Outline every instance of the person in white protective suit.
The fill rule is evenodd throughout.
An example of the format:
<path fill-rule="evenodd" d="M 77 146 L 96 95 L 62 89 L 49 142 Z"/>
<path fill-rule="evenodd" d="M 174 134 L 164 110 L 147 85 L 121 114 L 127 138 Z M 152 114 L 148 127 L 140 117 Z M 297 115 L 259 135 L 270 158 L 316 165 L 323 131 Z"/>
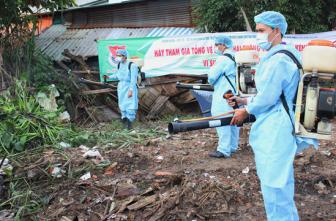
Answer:
<path fill-rule="evenodd" d="M 294 176 L 293 165 L 295 154 L 311 144 L 317 146 L 317 140 L 297 137 L 293 132 L 294 115 L 293 106 L 293 102 L 297 89 L 300 77 L 298 68 L 294 61 L 289 56 L 278 51 L 283 50 L 288 50 L 298 61 L 302 61 L 298 51 L 292 47 L 282 44 L 282 39 L 286 32 L 287 28 L 287 23 L 285 17 L 280 13 L 272 11 L 268 11 L 255 16 L 254 20 L 256 24 L 256 40 L 261 49 L 266 50 L 265 54 L 261 59 L 256 72 L 255 81 L 258 93 L 255 96 L 247 99 L 233 97 L 237 103 L 246 104 L 245 108 L 237 109 L 232 120 L 231 124 L 236 124 L 243 121 L 250 114 L 255 115 L 256 119 L 252 126 L 249 140 L 254 152 L 257 172 L 260 182 L 264 204 L 268 221 L 298 221 L 299 217 L 294 200 Z M 284 107 L 286 102 L 289 108 Z M 231 99 L 230 105 L 234 105 Z"/>
<path fill-rule="evenodd" d="M 227 103 L 223 97 L 223 94 L 229 90 L 235 92 L 236 84 L 235 86 L 236 66 L 234 53 L 231 49 L 233 46 L 233 42 L 229 37 L 225 36 L 218 36 L 215 40 L 215 45 L 217 48 L 216 52 L 218 56 L 215 64 L 210 70 L 208 76 L 208 82 L 214 87 L 214 91 L 212 99 L 211 110 L 212 117 L 213 116 L 219 115 L 233 110 L 231 106 Z M 216 130 L 219 138 L 217 148 L 214 152 L 210 152 L 209 155 L 210 157 L 219 158 L 227 158 L 231 156 L 237 149 L 239 140 L 239 128 L 236 126 L 231 126 L 227 126 L 217 127 Z"/>
<path fill-rule="evenodd" d="M 116 62 L 118 62 L 118 70 L 116 74 L 119 81 L 117 89 L 118 99 L 118 104 L 120 109 L 122 121 L 127 129 L 132 129 L 132 122 L 136 119 L 136 115 L 138 108 L 138 90 L 137 85 L 138 67 L 135 63 L 131 63 L 127 60 L 128 52 L 124 49 L 120 49 L 116 51 Z"/>

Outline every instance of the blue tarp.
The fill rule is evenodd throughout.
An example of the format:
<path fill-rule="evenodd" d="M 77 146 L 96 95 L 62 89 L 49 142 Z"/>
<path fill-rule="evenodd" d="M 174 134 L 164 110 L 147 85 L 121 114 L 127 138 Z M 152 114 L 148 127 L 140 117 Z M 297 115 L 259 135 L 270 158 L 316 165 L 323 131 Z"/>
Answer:
<path fill-rule="evenodd" d="M 201 110 L 202 114 L 204 117 L 211 116 L 211 110 L 212 96 L 213 92 L 209 91 L 193 90 L 191 90 L 193 95 L 196 99 L 198 103 Z"/>

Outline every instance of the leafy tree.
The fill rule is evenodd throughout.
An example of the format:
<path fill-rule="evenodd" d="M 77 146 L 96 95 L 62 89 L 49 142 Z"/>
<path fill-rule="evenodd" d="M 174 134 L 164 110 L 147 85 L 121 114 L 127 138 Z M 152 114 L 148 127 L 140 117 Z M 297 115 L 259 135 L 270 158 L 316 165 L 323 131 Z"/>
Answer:
<path fill-rule="evenodd" d="M 292 33 L 307 33 L 314 32 L 331 31 L 333 23 L 336 19 L 336 11 L 335 13 L 336 5 L 336 0 L 298 0 L 294 1 L 288 0 L 278 0 L 273 9 L 270 7 L 266 7 L 266 10 L 273 10 L 278 11 L 282 13 L 286 16 L 288 24 L 289 24 L 288 31 Z"/>
<path fill-rule="evenodd" d="M 233 1 L 227 0 L 223 1 L 217 0 L 201 0 L 198 4 L 194 9 L 193 14 L 196 22 L 199 28 L 203 31 L 209 32 L 224 31 L 234 31 L 243 30 L 244 28 L 243 18 L 239 12 L 239 6 L 237 1 Z"/>
<path fill-rule="evenodd" d="M 26 76 L 31 82 L 36 71 L 37 64 L 36 60 L 39 60 L 39 56 L 35 52 L 35 41 L 34 41 L 37 19 L 41 12 L 53 12 L 74 5 L 74 0 L 0 0 L 1 7 L 0 14 L 0 74 L 9 73 L 4 76 L 9 83 L 12 79 L 7 76 L 21 77 Z"/>
<path fill-rule="evenodd" d="M 249 1 L 245 0 L 199 0 L 196 4 L 193 11 L 195 22 L 201 31 L 215 32 L 226 31 L 241 31 L 246 30 L 242 10 L 243 9 L 251 25 L 254 26 L 253 17 L 260 12 L 270 10 L 281 12 L 286 18 L 289 25 L 288 32 L 293 33 L 305 33 L 327 31 L 331 30 L 336 24 L 336 0 L 272 0 L 253 0 Z"/>
<path fill-rule="evenodd" d="M 2 49 L 7 44 L 15 45 L 19 41 L 24 40 L 30 34 L 34 34 L 38 12 L 42 9 L 52 12 L 58 10 L 74 5 L 74 0 L 0 0 L 1 9 L 0 12 L 0 37 Z"/>
<path fill-rule="evenodd" d="M 0 83 L 5 82 L 9 89 L 0 96 L 0 152 L 5 151 L 9 153 L 35 147 L 39 145 L 55 143 L 64 138 L 70 134 L 74 135 L 74 132 L 68 127 L 59 123 L 58 118 L 59 111 L 63 110 L 62 106 L 57 112 L 50 112 L 43 109 L 36 100 L 35 92 L 40 90 L 52 81 L 59 82 L 64 87 L 68 83 L 67 79 L 61 78 L 54 69 L 52 61 L 36 49 L 34 40 L 36 27 L 37 18 L 41 12 L 60 10 L 70 6 L 74 4 L 74 0 L 0 0 L 1 7 L 0 14 Z"/>

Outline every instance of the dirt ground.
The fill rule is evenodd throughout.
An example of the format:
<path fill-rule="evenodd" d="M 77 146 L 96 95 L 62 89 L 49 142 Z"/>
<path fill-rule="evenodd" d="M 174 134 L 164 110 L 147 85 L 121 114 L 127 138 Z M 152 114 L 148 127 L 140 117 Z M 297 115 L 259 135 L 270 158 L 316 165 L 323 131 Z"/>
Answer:
<path fill-rule="evenodd" d="M 175 220 L 182 221 L 187 220 L 238 221 L 266 220 L 252 150 L 243 137 L 238 151 L 229 159 L 213 159 L 208 157 L 208 152 L 215 149 L 217 141 L 216 134 L 214 128 L 177 134 L 172 136 L 162 136 L 147 140 L 144 145 L 134 145 L 113 149 L 106 146 L 99 149 L 103 159 L 90 158 L 86 159 L 82 157 L 84 151 L 80 148 L 69 148 L 63 153 L 45 149 L 43 158 L 37 159 L 32 163 L 41 169 L 59 162 L 64 170 L 63 177 L 43 182 L 43 175 L 35 176 L 35 193 L 46 198 L 46 205 L 44 211 L 30 215 L 37 220 L 60 220 L 64 221 L 77 220 L 131 220 L 138 221 Z M 295 193 L 296 204 L 302 221 L 316 221 L 321 220 L 336 221 L 336 152 L 335 135 L 332 141 L 323 141 L 318 151 L 309 149 L 295 159 L 296 195 Z M 78 179 L 82 175 L 90 170 L 91 178 L 86 180 Z M 160 122 L 160 127 L 164 132 L 167 126 Z M 154 127 L 153 122 L 146 127 Z"/>

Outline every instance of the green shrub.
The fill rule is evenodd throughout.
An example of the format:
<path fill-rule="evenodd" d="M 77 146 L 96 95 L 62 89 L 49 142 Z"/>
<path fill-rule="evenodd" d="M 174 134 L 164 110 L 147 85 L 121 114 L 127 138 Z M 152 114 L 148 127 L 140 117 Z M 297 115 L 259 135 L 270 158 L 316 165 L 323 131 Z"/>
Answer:
<path fill-rule="evenodd" d="M 62 124 L 58 121 L 59 112 L 49 112 L 45 110 L 39 105 L 34 96 L 30 93 L 26 82 L 17 80 L 13 86 L 9 89 L 8 93 L 0 97 L 0 112 L 3 118 L 0 123 L 0 147 L 7 152 L 20 151 L 37 146 L 41 145 L 54 143 L 62 138 L 62 136 L 70 136 L 75 134 L 70 127 Z"/>

